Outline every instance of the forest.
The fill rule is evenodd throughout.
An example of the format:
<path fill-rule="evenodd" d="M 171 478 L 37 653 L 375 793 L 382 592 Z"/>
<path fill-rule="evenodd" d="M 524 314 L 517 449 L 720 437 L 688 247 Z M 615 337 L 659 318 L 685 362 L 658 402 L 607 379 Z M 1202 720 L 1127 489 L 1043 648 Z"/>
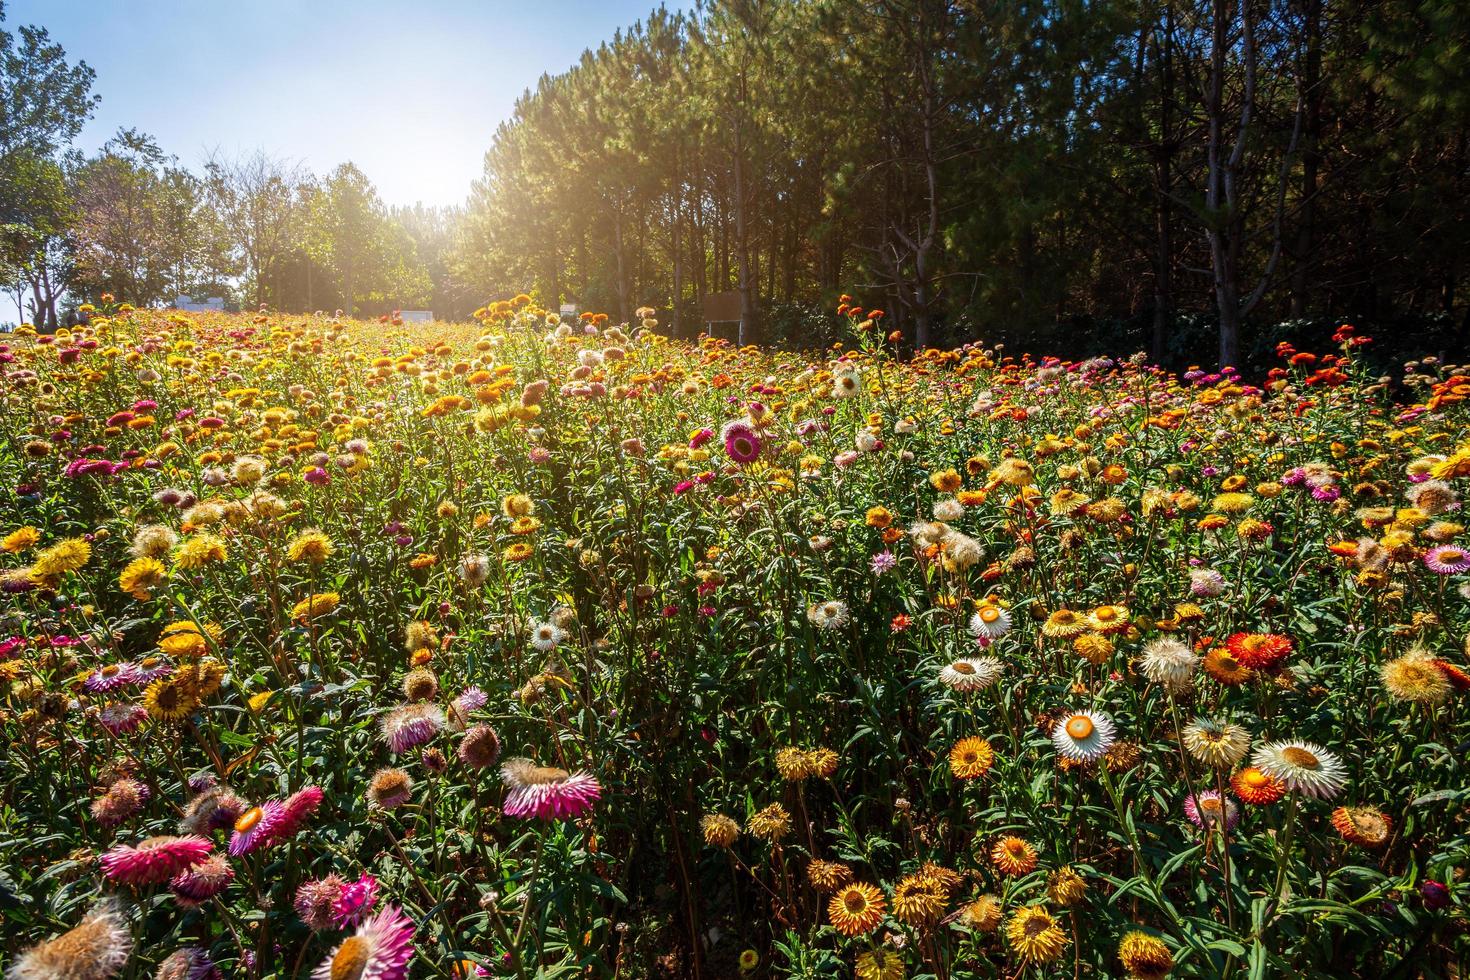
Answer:
<path fill-rule="evenodd" d="M 1026 349 L 1147 349 L 1155 359 L 1235 360 L 1273 347 L 1294 320 L 1350 317 L 1452 348 L 1464 332 L 1467 69 L 1459 54 L 1470 34 L 1470 7 L 1450 2 L 1266 2 L 994 3 L 953 0 L 830 0 L 790 3 L 731 0 L 686 17 L 660 11 L 530 92 L 496 136 L 466 215 L 461 250 L 485 294 L 535 286 L 540 296 L 569 296 L 627 318 L 641 302 L 672 305 L 672 323 L 691 332 L 709 291 L 739 290 L 742 342 L 810 336 L 808 308 L 853 284 L 918 346 L 1001 339 Z"/>

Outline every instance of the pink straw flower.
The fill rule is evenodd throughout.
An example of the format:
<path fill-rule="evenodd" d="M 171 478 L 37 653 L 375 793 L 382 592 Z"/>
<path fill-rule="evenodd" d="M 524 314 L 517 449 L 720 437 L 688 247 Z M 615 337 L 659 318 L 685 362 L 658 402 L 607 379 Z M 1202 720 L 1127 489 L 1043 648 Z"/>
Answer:
<path fill-rule="evenodd" d="M 333 903 L 332 912 L 333 924 L 339 929 L 359 925 L 377 901 L 378 889 L 377 879 L 369 873 L 363 872 L 357 881 L 345 884 Z"/>
<path fill-rule="evenodd" d="M 100 858 L 105 877 L 110 881 L 133 885 L 160 884 L 201 861 L 211 853 L 213 845 L 206 839 L 196 835 L 173 836 L 165 835 L 147 838 L 135 846 L 117 845 Z"/>
<path fill-rule="evenodd" d="M 84 682 L 84 686 L 87 691 L 95 693 L 107 692 L 134 682 L 136 678 L 137 667 L 131 663 L 107 665 L 96 669 L 89 674 Z"/>
<path fill-rule="evenodd" d="M 102 796 L 91 804 L 91 815 L 103 826 L 117 826 L 139 813 L 151 795 L 151 791 L 147 785 L 135 779 L 125 777 L 115 781 Z"/>
<path fill-rule="evenodd" d="M 271 800 L 243 812 L 236 820 L 228 848 L 229 854 L 236 857 L 246 854 L 267 845 L 273 840 L 285 814 L 285 809 L 279 801 Z"/>
<path fill-rule="evenodd" d="M 216 853 L 209 856 L 192 867 L 178 873 L 170 881 L 170 887 L 182 906 L 191 907 L 199 905 L 223 891 L 234 880 L 235 874 L 226 857 Z"/>
<path fill-rule="evenodd" d="M 759 458 L 762 448 L 761 438 L 752 427 L 745 422 L 737 420 L 724 425 L 721 435 L 725 450 L 732 460 L 740 464 L 749 464 Z"/>
<path fill-rule="evenodd" d="M 1470 551 L 1462 547 L 1446 544 L 1431 549 L 1424 555 L 1423 562 L 1430 571 L 1440 575 L 1450 575 L 1470 571 Z"/>
<path fill-rule="evenodd" d="M 385 713 L 379 723 L 381 736 L 394 754 L 402 754 L 433 739 L 444 729 L 446 720 L 444 710 L 433 703 L 414 703 L 399 706 Z"/>
<path fill-rule="evenodd" d="M 286 799 L 282 805 L 282 812 L 276 827 L 272 831 L 272 840 L 285 840 L 295 835 L 304 825 L 308 819 L 319 807 L 324 795 L 321 787 L 309 785 Z"/>
<path fill-rule="evenodd" d="M 346 884 L 342 878 L 334 873 L 321 879 L 304 882 L 298 888 L 294 901 L 294 908 L 304 924 L 314 931 L 324 931 L 333 925 L 333 910 Z"/>
<path fill-rule="evenodd" d="M 125 735 L 129 732 L 136 732 L 148 715 L 148 710 L 140 704 L 110 704 L 97 713 L 97 723 L 113 735 Z"/>
<path fill-rule="evenodd" d="M 314 980 L 335 980 L 350 976 L 356 980 L 404 980 L 408 973 L 407 966 L 413 955 L 412 939 L 415 924 L 397 906 L 387 906 L 378 914 L 364 923 L 354 934 L 346 939 L 321 963 L 313 974 Z"/>
<path fill-rule="evenodd" d="M 585 772 L 571 773 L 561 769 L 537 766 L 527 758 L 509 759 L 502 767 L 501 774 L 509 789 L 502 811 L 509 817 L 549 819 L 575 817 L 585 814 L 601 796 L 601 787 L 594 775 Z"/>
<path fill-rule="evenodd" d="M 205 949 L 195 946 L 181 948 L 171 954 L 162 962 L 156 975 L 157 980 L 220 980 L 221 974 Z"/>
<path fill-rule="evenodd" d="M 1198 827 L 1217 826 L 1223 816 L 1226 829 L 1230 830 L 1234 828 L 1240 817 L 1239 807 L 1229 795 L 1222 798 L 1220 793 L 1214 789 L 1200 793 L 1197 801 L 1194 795 L 1187 796 L 1184 803 L 1184 811 L 1187 818 Z"/>

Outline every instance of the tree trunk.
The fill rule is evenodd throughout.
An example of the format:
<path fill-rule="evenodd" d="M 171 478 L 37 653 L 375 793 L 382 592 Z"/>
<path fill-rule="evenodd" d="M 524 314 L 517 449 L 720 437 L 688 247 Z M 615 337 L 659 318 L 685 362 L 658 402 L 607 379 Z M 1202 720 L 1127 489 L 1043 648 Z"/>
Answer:
<path fill-rule="evenodd" d="M 930 304 L 932 299 L 929 289 L 929 250 L 922 247 L 915 258 L 914 319 L 914 342 L 916 351 L 923 351 L 931 345 L 931 319 Z"/>
<path fill-rule="evenodd" d="M 264 271 L 261 267 L 259 252 L 251 252 L 250 257 L 250 264 L 255 274 L 254 290 L 255 294 L 255 305 L 258 309 L 264 303 Z"/>
<path fill-rule="evenodd" d="M 1238 358 L 1240 316 L 1238 274 L 1234 261 L 1234 251 L 1231 230 L 1239 220 L 1233 209 L 1234 185 L 1234 154 L 1226 158 L 1223 102 L 1229 14 L 1228 0 L 1212 0 L 1212 21 L 1211 67 L 1205 106 L 1207 119 L 1207 183 L 1205 197 L 1206 235 L 1210 250 L 1213 282 L 1219 321 L 1219 360 L 1221 368 L 1234 365 Z M 1249 107 L 1242 107 L 1243 115 Z"/>
<path fill-rule="evenodd" d="M 1321 21 L 1322 6 L 1321 0 L 1303 0 L 1305 11 L 1306 52 L 1302 83 L 1306 114 L 1303 138 L 1301 193 L 1302 200 L 1296 241 L 1292 251 L 1293 267 L 1290 295 L 1290 313 L 1293 318 L 1304 317 L 1309 307 L 1309 271 L 1313 249 L 1320 160 L 1321 108 L 1320 80 L 1322 57 Z"/>
<path fill-rule="evenodd" d="M 682 243 L 682 215 L 681 196 L 679 192 L 680 179 L 676 173 L 675 191 L 672 200 L 674 210 L 672 226 L 672 270 L 673 282 L 670 317 L 670 329 L 673 337 L 678 338 L 682 333 L 682 317 L 681 306 L 683 297 L 684 285 Z"/>
<path fill-rule="evenodd" d="M 740 320 L 737 343 L 743 345 L 759 343 L 758 311 L 752 279 L 753 271 L 751 266 L 748 222 L 746 212 L 746 197 L 742 139 L 737 125 L 735 152 L 733 159 L 735 200 L 736 247 L 740 298 Z"/>
<path fill-rule="evenodd" d="M 38 318 L 43 318 L 48 328 L 54 332 L 58 327 L 59 322 L 56 310 L 56 292 L 51 283 L 48 270 L 44 262 L 40 264 L 39 274 L 42 290 L 44 316 L 38 312 Z"/>
<path fill-rule="evenodd" d="M 586 302 L 589 281 L 586 233 L 577 235 L 575 257 L 580 285 L 576 299 L 578 303 Z"/>
<path fill-rule="evenodd" d="M 1172 279 L 1173 262 L 1171 224 L 1174 141 L 1172 136 L 1173 62 L 1174 11 L 1172 2 L 1165 5 L 1164 33 L 1159 49 L 1161 84 L 1159 119 L 1160 143 L 1155 155 L 1155 223 L 1156 243 L 1152 334 L 1150 347 L 1151 358 L 1156 363 L 1163 363 L 1172 329 L 1174 306 Z"/>
<path fill-rule="evenodd" d="M 346 315 L 350 318 L 355 316 L 355 308 L 354 304 L 355 296 L 355 263 L 349 260 L 346 265 L 344 272 L 343 296 Z"/>
<path fill-rule="evenodd" d="M 625 252 L 624 220 L 621 202 L 614 210 L 614 240 L 616 267 L 616 283 L 619 307 L 619 318 L 621 322 L 629 322 L 631 315 L 628 276 L 628 261 Z"/>

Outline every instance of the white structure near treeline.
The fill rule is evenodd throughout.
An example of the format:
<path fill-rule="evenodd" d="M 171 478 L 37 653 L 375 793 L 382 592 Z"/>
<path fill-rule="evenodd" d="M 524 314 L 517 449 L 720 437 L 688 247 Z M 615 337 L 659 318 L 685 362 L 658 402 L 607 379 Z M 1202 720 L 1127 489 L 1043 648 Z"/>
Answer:
<path fill-rule="evenodd" d="M 224 311 L 224 299 L 220 297 L 209 297 L 202 303 L 194 301 L 190 296 L 178 295 L 173 304 L 174 308 L 182 311 L 195 312 Z"/>
<path fill-rule="evenodd" d="M 432 311 L 424 310 L 403 310 L 398 312 L 400 318 L 403 322 L 424 323 L 434 322 L 434 317 Z"/>

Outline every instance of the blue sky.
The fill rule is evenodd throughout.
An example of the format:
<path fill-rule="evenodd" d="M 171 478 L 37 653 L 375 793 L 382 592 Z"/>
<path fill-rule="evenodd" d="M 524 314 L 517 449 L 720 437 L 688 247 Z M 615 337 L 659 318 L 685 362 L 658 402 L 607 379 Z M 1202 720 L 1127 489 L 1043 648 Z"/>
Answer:
<path fill-rule="evenodd" d="M 163 149 L 194 168 L 215 148 L 227 156 L 259 147 L 321 173 L 348 159 L 359 165 L 389 204 L 459 203 L 482 168 L 482 157 L 497 125 L 511 113 L 515 99 L 545 72 L 561 72 L 584 51 L 649 13 L 659 0 L 421 0 L 417 2 L 358 0 L 7 0 L 7 26 L 38 23 L 66 48 L 69 58 L 85 60 L 97 73 L 94 90 L 103 100 L 77 144 L 89 154 L 121 126 L 133 126 L 154 135 Z"/>

